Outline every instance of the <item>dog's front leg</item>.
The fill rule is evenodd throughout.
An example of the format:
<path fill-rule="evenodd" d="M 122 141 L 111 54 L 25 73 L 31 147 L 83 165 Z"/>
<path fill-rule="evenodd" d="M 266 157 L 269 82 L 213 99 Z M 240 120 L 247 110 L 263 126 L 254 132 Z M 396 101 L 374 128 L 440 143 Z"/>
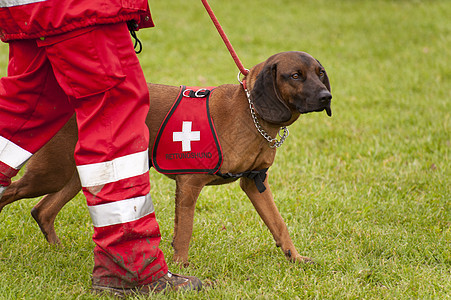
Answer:
<path fill-rule="evenodd" d="M 260 193 L 257 188 L 253 179 L 245 178 L 243 177 L 240 182 L 240 186 L 247 195 L 251 201 L 260 216 L 271 232 L 275 240 L 277 246 L 281 248 L 288 260 L 295 262 L 312 262 L 310 258 L 302 256 L 298 253 L 289 235 L 287 227 L 278 210 L 275 204 L 272 193 L 269 187 L 268 181 L 268 177 L 267 175 L 264 183 L 266 188 L 266 190 L 262 193 Z"/>
<path fill-rule="evenodd" d="M 176 180 L 175 214 L 175 219 L 174 234 L 172 244 L 174 251 L 173 260 L 184 265 L 185 267 L 188 266 L 188 259 L 189 243 L 192 235 L 194 214 L 196 202 L 199 195 L 202 189 L 205 185 L 204 180 L 201 180 L 204 175 L 177 175 Z"/>

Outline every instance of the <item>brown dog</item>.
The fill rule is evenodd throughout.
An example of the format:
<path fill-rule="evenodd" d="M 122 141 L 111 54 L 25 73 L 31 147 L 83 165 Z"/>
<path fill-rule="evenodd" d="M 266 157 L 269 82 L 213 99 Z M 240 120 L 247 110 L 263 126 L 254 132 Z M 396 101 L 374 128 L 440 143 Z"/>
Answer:
<path fill-rule="evenodd" d="M 248 171 L 263 170 L 272 166 L 277 149 L 271 147 L 275 142 L 269 142 L 264 136 L 275 137 L 282 126 L 289 126 L 303 113 L 326 110 L 327 114 L 331 115 L 330 105 L 331 99 L 329 80 L 325 70 L 319 62 L 307 53 L 301 52 L 285 52 L 274 55 L 264 62 L 253 67 L 245 78 L 250 98 L 248 98 L 242 86 L 238 84 L 221 85 L 211 94 L 209 107 L 223 152 L 223 162 L 219 171 L 223 174 L 242 174 Z M 49 243 L 60 243 L 54 228 L 54 220 L 61 208 L 79 192 L 81 187 L 73 156 L 77 137 L 76 119 L 72 118 L 55 137 L 31 158 L 27 165 L 27 171 L 19 180 L 12 183 L 0 200 L 0 211 L 5 205 L 20 199 L 46 195 L 31 211 Z M 170 176 L 176 180 L 175 213 L 175 224 L 173 240 L 174 260 L 186 264 L 188 260 L 188 250 L 193 227 L 193 220 L 196 201 L 204 185 L 223 184 L 237 180 L 236 175 L 228 178 L 207 174 L 183 174 Z M 247 195 L 274 237 L 276 244 L 290 261 L 305 262 L 311 260 L 299 254 L 294 246 L 284 222 L 275 204 L 268 182 L 268 176 L 261 177 L 266 190 L 260 193 L 256 180 L 246 177 L 241 177 L 240 186 Z M 151 104 L 149 113 L 146 121 L 150 132 L 150 154 L 159 128 L 171 107 L 179 92 L 179 87 L 149 84 Z M 253 119 L 248 99 L 252 99 L 256 117 L 256 124 Z"/>

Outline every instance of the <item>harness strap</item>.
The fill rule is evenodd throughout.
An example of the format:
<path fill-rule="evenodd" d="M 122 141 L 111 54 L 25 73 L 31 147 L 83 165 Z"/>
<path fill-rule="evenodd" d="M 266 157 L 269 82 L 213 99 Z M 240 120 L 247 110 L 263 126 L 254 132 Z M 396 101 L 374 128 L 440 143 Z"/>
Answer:
<path fill-rule="evenodd" d="M 265 179 L 266 179 L 268 167 L 260 170 L 248 171 L 241 173 L 236 174 L 228 173 L 223 174 L 219 172 L 215 174 L 223 178 L 223 179 L 238 178 L 244 177 L 248 178 L 253 179 L 259 192 L 262 193 L 266 190 L 266 188 L 264 184 Z"/>

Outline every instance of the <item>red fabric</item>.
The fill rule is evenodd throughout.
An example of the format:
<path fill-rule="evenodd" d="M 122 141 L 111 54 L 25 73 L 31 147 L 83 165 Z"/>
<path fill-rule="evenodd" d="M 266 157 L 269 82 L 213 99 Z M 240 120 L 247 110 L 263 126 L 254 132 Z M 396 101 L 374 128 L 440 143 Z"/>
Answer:
<path fill-rule="evenodd" d="M 149 107 L 149 96 L 145 79 L 132 45 L 126 23 L 112 25 L 96 26 L 94 30 L 81 30 L 78 34 L 70 33 L 53 38 L 51 43 L 32 40 L 18 40 L 10 43 L 10 63 L 8 69 L 9 76 L 0 80 L 0 135 L 33 154 L 41 147 L 62 127 L 75 111 L 79 130 L 79 141 L 76 147 L 75 156 L 77 165 L 93 164 L 144 151 L 148 148 L 149 134 L 145 121 Z M 95 261 L 93 281 L 101 284 L 128 287 L 149 282 L 164 275 L 168 271 L 163 255 L 158 248 L 160 235 L 154 213 L 133 222 L 94 229 Z M 82 188 L 89 206 L 124 200 L 149 194 L 149 173 L 141 175 L 93 188 Z"/>
<path fill-rule="evenodd" d="M 134 20 L 138 23 L 140 28 L 150 27 L 154 26 L 151 17 L 148 2 L 147 0 L 111 0 L 107 1 L 95 0 L 47 0 L 34 3 L 9 7 L 4 7 L 0 8 L 0 40 L 7 41 L 19 39 L 39 38 L 68 32 L 81 28 L 98 25 L 117 23 Z"/>
<path fill-rule="evenodd" d="M 156 170 L 162 173 L 167 174 L 208 173 L 215 174 L 222 164 L 222 153 L 220 145 L 216 135 L 215 127 L 209 113 L 209 96 L 213 88 L 186 87 L 182 86 L 180 93 L 173 106 L 160 127 L 153 149 L 152 160 L 152 164 Z M 200 138 L 188 142 L 190 149 L 189 151 L 184 150 L 181 141 L 177 141 L 174 137 L 174 133 L 181 133 L 184 122 L 189 122 L 191 127 L 191 131 L 197 133 Z M 210 91 L 207 96 L 201 97 L 197 97 L 194 95 L 197 90 L 200 94 L 205 91 Z"/>
<path fill-rule="evenodd" d="M 15 176 L 18 172 L 20 170 L 17 170 L 0 161 L 0 186 L 9 186 L 11 183 L 11 178 Z M 0 200 L 1 198 L 1 193 L 0 195 Z"/>
<path fill-rule="evenodd" d="M 33 154 L 44 145 L 67 121 L 74 113 L 73 107 L 69 104 L 67 96 L 58 84 L 46 55 L 45 48 L 38 48 L 35 41 L 31 40 L 10 42 L 10 58 L 8 66 L 8 77 L 0 78 L 0 99 L 1 103 L 0 116 L 0 135 Z"/>
<path fill-rule="evenodd" d="M 93 272 L 93 283 L 107 286 L 127 288 L 150 283 L 165 275 L 168 271 L 163 254 L 158 247 L 161 237 L 158 225 L 155 220 L 155 212 L 134 222 L 99 228 L 95 228 L 93 239 L 97 246 L 94 251 L 95 265 Z M 114 276 L 111 276 L 111 270 L 115 271 Z"/>

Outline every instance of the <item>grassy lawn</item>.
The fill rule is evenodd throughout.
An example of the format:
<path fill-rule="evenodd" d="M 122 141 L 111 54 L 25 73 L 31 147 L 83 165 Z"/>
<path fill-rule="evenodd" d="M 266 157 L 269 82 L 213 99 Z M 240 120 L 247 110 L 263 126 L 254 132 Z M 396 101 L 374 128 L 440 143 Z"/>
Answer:
<path fill-rule="evenodd" d="M 173 198 L 175 183 L 152 170 L 152 195 L 163 237 L 161 246 L 173 271 L 216 281 L 216 288 L 192 294 L 171 294 L 158 299 L 451 299 L 451 170 L 450 166 L 451 58 L 451 2 L 418 0 L 333 1 L 257 0 L 228 1 L 210 0 L 211 4 L 245 66 L 249 68 L 278 52 L 290 50 L 307 51 L 322 62 L 330 77 L 333 95 L 333 118 L 328 118 L 324 112 L 305 115 L 290 127 L 290 135 L 278 153 L 274 166 L 270 170 L 270 183 L 279 209 L 287 224 L 294 242 L 300 253 L 314 258 L 318 264 L 305 266 L 289 263 L 275 244 L 269 232 L 237 184 L 205 188 L 198 201 L 190 253 L 191 265 L 181 271 L 172 261 Z M 93 263 L 92 227 L 83 196 L 79 195 L 61 211 L 56 221 L 57 231 L 63 243 L 61 247 L 48 246 L 29 212 L 38 199 L 23 200 L 6 207 L 0 214 L 0 299 L 95 299 L 90 293 L 90 279 Z M 236 82 L 237 68 L 199 1 L 150 1 L 157 28 L 138 32 L 145 50 L 139 56 L 148 81 L 176 85 L 216 85 Z M 8 54 L 7 45 L 0 45 L 0 73 L 5 76 Z"/>

